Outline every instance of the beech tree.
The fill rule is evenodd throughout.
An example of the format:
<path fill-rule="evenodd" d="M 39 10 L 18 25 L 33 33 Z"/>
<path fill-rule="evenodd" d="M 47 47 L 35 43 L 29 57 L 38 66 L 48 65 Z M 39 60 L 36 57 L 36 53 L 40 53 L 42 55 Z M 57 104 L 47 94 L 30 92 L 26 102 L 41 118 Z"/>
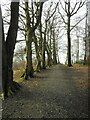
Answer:
<path fill-rule="evenodd" d="M 51 66 L 53 63 L 54 65 L 57 64 L 57 39 L 58 41 L 57 34 L 60 34 L 58 33 L 57 33 L 56 29 L 57 29 L 56 21 L 57 19 L 55 14 L 54 17 L 53 15 L 51 20 L 49 20 L 48 25 L 49 27 L 47 31 L 47 39 L 46 48 L 48 59 L 47 64 L 48 62 L 48 66 Z"/>
<path fill-rule="evenodd" d="M 70 35 L 73 28 L 81 21 L 83 21 L 81 20 L 85 18 L 86 17 L 83 18 L 79 21 L 72 27 L 71 26 L 71 19 L 76 13 L 77 15 L 77 11 L 78 12 L 80 8 L 82 8 L 85 3 L 85 0 L 84 2 L 80 1 L 76 1 L 74 4 L 74 1 L 72 5 L 72 0 L 64 0 L 64 2 L 63 4 L 61 0 L 59 1 L 61 2 L 59 2 L 62 9 L 64 11 L 65 15 L 64 16 L 60 9 L 59 7 L 58 10 L 58 11 L 64 23 L 67 27 L 67 37 L 68 45 L 67 52 L 68 62 L 68 66 L 72 66 L 71 61 L 71 36 Z M 67 19 L 64 18 L 67 17 Z"/>
<path fill-rule="evenodd" d="M 54 8 L 53 7 L 53 11 L 52 8 L 52 4 L 53 6 L 52 1 L 50 5 L 50 6 L 47 11 L 47 15 L 45 17 L 44 28 L 44 32 L 43 30 L 44 36 L 42 46 L 42 68 L 45 69 L 46 69 L 46 60 L 45 53 L 46 51 L 48 56 L 48 60 L 52 60 L 51 59 L 51 55 L 50 56 L 51 52 L 51 51 L 48 46 L 47 42 L 48 40 L 47 39 L 48 31 L 47 33 L 48 29 L 48 24 L 50 20 L 50 18 L 51 20 L 56 12 L 58 5 L 58 1 L 56 4 Z M 52 12 L 50 11 L 52 10 Z M 50 33 L 52 34 L 54 33 Z M 53 25 L 53 24 L 52 23 L 52 25 Z M 53 36 L 54 35 L 52 35 L 52 36 Z M 50 46 L 51 46 L 51 45 L 50 44 Z M 50 64 L 50 63 L 49 62 L 49 64 Z M 50 59 L 49 59 L 49 58 L 50 58 Z"/>
<path fill-rule="evenodd" d="M 3 21 L 2 24 L 2 33 L 3 31 L 2 36 L 3 37 L 2 44 L 2 74 L 3 88 L 4 96 L 7 97 L 8 95 L 8 91 L 11 93 L 13 93 L 9 91 L 11 91 L 15 92 L 17 88 L 18 90 L 19 86 L 16 82 L 13 81 L 13 67 L 12 69 L 13 63 L 13 57 L 16 41 L 18 27 L 18 23 L 19 9 L 19 2 L 15 2 L 12 0 L 11 3 L 11 17 L 9 29 L 7 34 L 6 41 L 4 35 Z"/>
<path fill-rule="evenodd" d="M 36 3 L 37 8 L 36 11 L 36 24 L 34 21 L 34 14 L 32 15 L 32 19 L 30 18 L 29 7 L 28 2 L 25 2 L 25 7 L 26 21 L 26 55 L 27 59 L 25 60 L 27 60 L 26 71 L 25 75 L 25 79 L 31 79 L 29 78 L 34 76 L 33 75 L 34 70 L 33 72 L 32 58 L 32 43 L 34 35 L 34 33 L 40 22 L 41 17 L 42 13 L 43 3 L 45 2 L 40 2 Z M 31 2 L 32 6 L 33 8 L 33 0 L 32 3 Z M 32 11 L 33 9 L 32 7 Z"/>
<path fill-rule="evenodd" d="M 57 60 L 56 49 L 56 37 L 55 30 L 53 30 L 53 63 L 54 65 L 57 64 Z"/>
<path fill-rule="evenodd" d="M 86 19 L 85 28 L 85 37 L 84 37 L 85 49 L 84 62 L 85 65 L 87 61 L 87 41 L 88 37 L 87 28 L 87 17 L 86 15 Z"/>
<path fill-rule="evenodd" d="M 1 5 L 0 6 L 0 57 L 1 55 L 0 64 L 0 94 L 2 91 L 2 18 Z"/>

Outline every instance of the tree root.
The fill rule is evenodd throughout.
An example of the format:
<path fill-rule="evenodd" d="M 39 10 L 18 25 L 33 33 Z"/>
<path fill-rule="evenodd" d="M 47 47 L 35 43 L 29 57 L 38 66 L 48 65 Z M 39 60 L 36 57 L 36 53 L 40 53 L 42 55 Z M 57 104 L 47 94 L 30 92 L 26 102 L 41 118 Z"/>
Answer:
<path fill-rule="evenodd" d="M 22 79 L 25 75 L 25 71 L 21 76 Z"/>
<path fill-rule="evenodd" d="M 20 86 L 21 88 L 20 84 L 14 81 L 13 82 L 8 88 L 7 91 L 7 95 L 4 94 L 4 99 L 8 98 L 10 96 L 14 95 L 14 93 L 18 91 L 19 89 L 20 91 Z"/>

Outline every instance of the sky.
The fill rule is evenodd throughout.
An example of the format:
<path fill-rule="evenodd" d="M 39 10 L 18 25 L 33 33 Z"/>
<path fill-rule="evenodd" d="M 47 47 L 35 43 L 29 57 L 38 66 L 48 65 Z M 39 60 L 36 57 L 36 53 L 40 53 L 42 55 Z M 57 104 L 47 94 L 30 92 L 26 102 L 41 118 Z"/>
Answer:
<path fill-rule="evenodd" d="M 60 50 L 59 50 L 58 55 L 59 55 L 59 58 L 61 63 L 65 63 L 66 60 L 66 54 L 68 53 L 66 52 L 67 40 L 66 36 L 64 36 L 58 40 L 59 45 L 58 46 L 60 47 Z M 72 18 L 73 21 L 74 21 L 73 24 L 75 21 L 74 20 L 75 20 L 76 17 L 80 17 L 81 16 L 82 17 L 86 13 L 86 6 L 83 7 L 83 8 L 80 9 L 77 15 L 75 15 L 75 17 Z M 3 0 L 3 1 L 0 1 L 2 6 L 2 13 L 4 15 L 7 12 L 5 9 L 6 9 L 6 5 L 3 6 L 3 4 L 6 4 L 9 3 L 11 0 Z M 81 22 L 81 25 L 84 28 L 85 27 L 85 20 L 84 20 Z M 44 10 L 46 6 L 48 6 L 49 3 L 47 2 L 45 3 L 45 5 L 44 5 Z M 20 45 L 25 47 L 25 43 L 23 43 L 19 45 L 20 46 Z M 76 39 L 75 36 L 72 37 L 73 38 L 72 43 L 74 42 L 74 39 Z M 8 30 L 8 27 L 4 29 L 7 31 Z M 18 48 L 18 45 L 16 45 L 16 49 Z M 72 2 L 75 2 L 75 0 L 72 0 Z M 63 41 L 65 45 L 63 45 Z M 80 49 L 84 49 L 82 47 Z M 73 5 L 74 3 L 71 4 Z M 15 0 L 14 0 L 15 1 Z M 49 0 L 50 1 L 50 0 Z M 54 1 L 54 0 L 53 0 Z M 56 1 L 56 0 L 55 0 Z M 19 36 L 19 35 L 18 35 Z"/>

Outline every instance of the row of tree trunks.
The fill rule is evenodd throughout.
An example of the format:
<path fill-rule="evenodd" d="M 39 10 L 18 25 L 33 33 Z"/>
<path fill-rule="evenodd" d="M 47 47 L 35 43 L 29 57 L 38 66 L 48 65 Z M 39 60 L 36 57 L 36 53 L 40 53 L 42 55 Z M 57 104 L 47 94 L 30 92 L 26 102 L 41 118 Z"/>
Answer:
<path fill-rule="evenodd" d="M 40 2 L 38 8 L 39 6 L 39 9 L 37 8 L 38 9 L 37 18 L 35 25 L 34 24 L 34 15 L 32 15 L 33 19 L 32 17 L 33 20 L 33 24 L 31 21 L 29 11 L 29 7 L 28 2 L 25 2 L 25 7 L 26 21 L 26 62 L 27 60 L 25 75 L 25 79 L 30 79 L 30 77 L 33 77 L 34 69 L 33 71 L 32 57 L 32 44 L 35 33 L 35 31 L 39 25 L 41 20 L 43 6 L 43 2 Z M 40 64 L 39 56 L 37 57 L 38 63 L 38 69 L 41 69 L 39 68 Z M 36 54 L 39 55 L 38 53 L 37 47 L 38 47 L 35 41 L 36 50 Z M 30 25 L 31 23 L 32 25 L 33 26 Z M 33 10 L 33 7 L 32 8 Z"/>

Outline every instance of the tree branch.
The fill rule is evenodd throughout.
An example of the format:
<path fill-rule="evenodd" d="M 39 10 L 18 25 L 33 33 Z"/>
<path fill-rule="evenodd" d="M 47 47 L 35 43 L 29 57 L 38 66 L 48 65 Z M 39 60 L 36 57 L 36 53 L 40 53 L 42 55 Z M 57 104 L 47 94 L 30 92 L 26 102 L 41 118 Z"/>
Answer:
<path fill-rule="evenodd" d="M 64 23 L 67 24 L 67 23 L 64 18 L 60 11 L 59 12 L 59 8 L 58 7 L 58 12 L 60 15 Z"/>
<path fill-rule="evenodd" d="M 50 17 L 45 20 L 47 21 L 53 16 L 56 11 L 57 7 L 59 3 L 60 2 L 57 2 L 54 12 L 49 16 Z"/>
<path fill-rule="evenodd" d="M 82 20 L 86 18 L 86 15 L 76 23 L 70 30 L 71 32 Z"/>
<path fill-rule="evenodd" d="M 86 0 L 84 2 L 80 2 L 78 7 L 74 13 L 75 8 L 72 12 L 71 15 L 72 16 L 77 13 L 80 8 L 84 5 Z"/>

